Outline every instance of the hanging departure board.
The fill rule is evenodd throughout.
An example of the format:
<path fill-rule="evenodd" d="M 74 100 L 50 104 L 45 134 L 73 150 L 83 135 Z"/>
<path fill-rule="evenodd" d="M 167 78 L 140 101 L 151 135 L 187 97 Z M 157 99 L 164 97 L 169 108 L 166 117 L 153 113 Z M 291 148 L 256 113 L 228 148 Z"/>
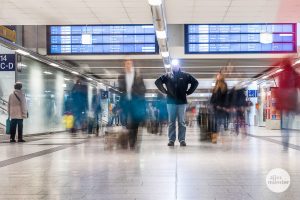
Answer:
<path fill-rule="evenodd" d="M 48 54 L 65 54 L 69 55 L 76 54 L 148 54 L 158 54 L 158 46 L 156 38 L 154 26 L 152 25 L 78 25 L 72 26 L 48 26 Z"/>
<path fill-rule="evenodd" d="M 291 53 L 296 52 L 297 43 L 296 24 L 292 23 L 279 24 L 274 24 L 193 24 L 185 25 L 185 54 L 199 54 L 230 53 Z"/>

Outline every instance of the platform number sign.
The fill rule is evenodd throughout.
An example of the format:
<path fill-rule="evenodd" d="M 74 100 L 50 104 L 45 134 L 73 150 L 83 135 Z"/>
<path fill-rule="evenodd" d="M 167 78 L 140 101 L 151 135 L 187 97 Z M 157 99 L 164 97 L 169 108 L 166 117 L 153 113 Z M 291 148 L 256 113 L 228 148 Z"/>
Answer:
<path fill-rule="evenodd" d="M 0 71 L 15 71 L 15 54 L 0 54 Z"/>
<path fill-rule="evenodd" d="M 248 96 L 249 98 L 253 97 L 257 97 L 257 90 L 248 90 Z"/>

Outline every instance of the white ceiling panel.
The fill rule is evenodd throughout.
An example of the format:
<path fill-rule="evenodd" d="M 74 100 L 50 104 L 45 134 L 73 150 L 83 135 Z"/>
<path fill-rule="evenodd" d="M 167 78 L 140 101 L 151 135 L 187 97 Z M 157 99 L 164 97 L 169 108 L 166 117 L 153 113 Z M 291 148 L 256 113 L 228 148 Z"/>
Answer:
<path fill-rule="evenodd" d="M 151 10 L 147 0 L 1 0 L 0 11 L 1 24 L 53 24 L 54 20 L 58 24 L 78 24 L 79 20 L 82 24 L 99 23 L 105 24 L 112 23 L 120 24 L 125 23 L 152 23 Z M 300 22 L 300 0 L 165 0 L 167 21 L 169 24 L 196 23 L 221 23 L 236 22 L 240 23 L 245 22 Z"/>
<path fill-rule="evenodd" d="M 223 6 L 228 7 L 230 5 L 231 1 L 229 0 L 204 0 L 206 1 L 199 0 L 195 0 L 194 6 L 210 7 L 215 6 Z"/>

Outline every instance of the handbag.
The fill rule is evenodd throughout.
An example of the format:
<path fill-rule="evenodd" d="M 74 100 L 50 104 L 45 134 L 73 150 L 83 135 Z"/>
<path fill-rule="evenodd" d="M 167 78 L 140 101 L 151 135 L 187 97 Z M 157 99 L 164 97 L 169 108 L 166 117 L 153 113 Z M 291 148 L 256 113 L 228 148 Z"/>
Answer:
<path fill-rule="evenodd" d="M 6 121 L 6 134 L 9 135 L 10 133 L 11 124 L 11 120 L 8 118 Z"/>

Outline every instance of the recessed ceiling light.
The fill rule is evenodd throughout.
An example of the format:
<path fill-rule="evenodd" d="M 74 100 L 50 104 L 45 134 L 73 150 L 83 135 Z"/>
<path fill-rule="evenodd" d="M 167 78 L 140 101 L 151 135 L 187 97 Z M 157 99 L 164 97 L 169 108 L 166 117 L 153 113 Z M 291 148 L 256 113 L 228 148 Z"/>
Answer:
<path fill-rule="evenodd" d="M 173 66 L 179 65 L 179 60 L 177 59 L 173 59 L 171 63 L 172 63 Z"/>
<path fill-rule="evenodd" d="M 167 35 L 166 36 L 166 31 L 162 30 L 164 31 L 156 31 L 156 35 L 158 39 L 166 39 Z"/>
<path fill-rule="evenodd" d="M 165 52 L 161 52 L 162 57 L 168 57 L 169 56 L 169 52 L 167 51 Z"/>
<path fill-rule="evenodd" d="M 158 6 L 162 4 L 162 0 L 148 0 L 148 3 L 153 6 Z"/>

